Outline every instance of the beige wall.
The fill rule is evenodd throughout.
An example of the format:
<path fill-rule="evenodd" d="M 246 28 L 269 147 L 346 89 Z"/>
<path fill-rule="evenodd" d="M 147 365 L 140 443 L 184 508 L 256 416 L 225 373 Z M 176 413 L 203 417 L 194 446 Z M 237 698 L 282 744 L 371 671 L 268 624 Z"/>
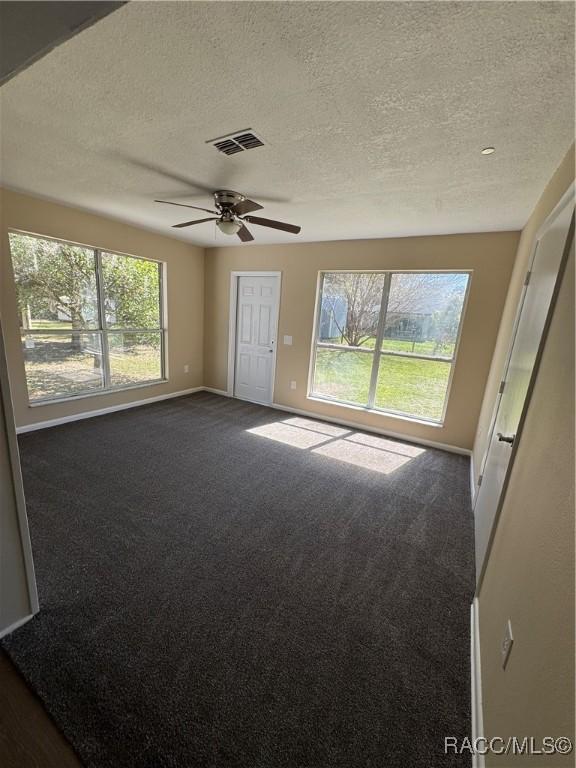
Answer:
<path fill-rule="evenodd" d="M 563 280 L 506 496 L 479 596 L 479 613 L 484 729 L 486 736 L 568 736 L 574 742 L 574 347 L 574 255 L 574 249 Z M 574 766 L 574 754 L 555 758 L 490 757 L 486 764 L 510 768 L 515 765 L 554 766 Z M 509 617 L 513 626 L 514 644 L 506 670 L 501 670 L 500 643 Z"/>
<path fill-rule="evenodd" d="M 509 484 L 478 598 L 484 725 L 486 736 L 568 736 L 574 741 L 574 327 L 574 248 L 562 283 Z M 482 457 L 486 430 L 505 359 L 526 265 L 537 231 L 574 179 L 574 150 L 573 146 L 543 193 L 522 234 L 516 264 L 492 366 L 475 447 L 475 456 Z M 512 623 L 515 642 L 506 670 L 501 668 L 500 645 L 508 618 Z M 526 757 L 488 757 L 487 765 L 511 766 L 526 763 Z M 533 760 L 534 765 L 574 765 L 574 755 Z"/>
<path fill-rule="evenodd" d="M 182 242 L 96 215 L 2 189 L 1 193 L 0 296 L 0 310 L 4 328 L 16 423 L 20 426 L 185 390 L 203 385 L 203 346 L 204 250 Z M 61 238 L 101 248 L 164 261 L 167 266 L 168 381 L 154 385 L 73 400 L 65 403 L 41 405 L 32 407 L 28 405 L 24 365 L 19 335 L 16 298 L 9 255 L 7 230 L 11 228 Z M 186 363 L 190 366 L 189 373 L 183 373 Z"/>
<path fill-rule="evenodd" d="M 535 236 L 539 228 L 574 178 L 575 149 L 573 144 L 546 187 L 522 232 L 518 246 L 518 250 L 505 305 L 480 413 L 473 451 L 473 466 L 476 485 L 480 473 L 488 442 L 490 424 L 510 344 L 511 336 L 528 264 L 533 248 Z"/>
<path fill-rule="evenodd" d="M 467 449 L 471 448 L 484 387 L 519 235 L 512 232 L 344 242 L 208 249 L 205 253 L 202 249 L 106 218 L 3 189 L 2 200 L 0 275 L 0 309 L 5 327 L 7 353 L 14 400 L 16 422 L 18 427 L 205 385 L 226 390 L 230 270 L 239 269 L 281 270 L 283 274 L 280 320 L 280 340 L 285 333 L 293 336 L 293 347 L 279 345 L 274 402 L 375 428 Z M 141 256 L 159 259 L 167 263 L 168 357 L 169 382 L 141 388 L 34 407 L 28 405 L 7 236 L 10 227 Z M 472 269 L 473 274 L 459 353 L 445 423 L 439 427 L 306 399 L 310 347 L 318 270 L 333 268 L 376 269 Z M 289 390 L 289 380 L 297 380 L 298 390 Z M 190 365 L 190 374 L 183 373 L 185 364 Z"/>
<path fill-rule="evenodd" d="M 227 383 L 228 326 L 230 275 L 233 270 L 282 270 L 282 283 L 276 377 L 274 395 L 275 403 L 350 421 L 358 424 L 467 449 L 472 447 L 480 406 L 520 233 L 502 232 L 378 240 L 351 241 L 273 246 L 226 247 L 207 249 L 205 268 L 205 385 L 225 391 Z M 474 270 L 445 423 L 440 427 L 306 399 L 318 271 L 332 269 L 445 269 Z M 281 342 L 284 334 L 293 336 L 293 346 L 284 346 Z M 290 379 L 297 382 L 297 391 L 289 389 Z"/>

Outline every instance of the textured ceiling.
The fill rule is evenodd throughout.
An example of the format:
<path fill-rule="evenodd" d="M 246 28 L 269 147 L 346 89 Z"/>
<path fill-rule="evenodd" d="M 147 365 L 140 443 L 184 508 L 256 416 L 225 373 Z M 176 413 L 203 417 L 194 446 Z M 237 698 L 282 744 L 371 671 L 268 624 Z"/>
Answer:
<path fill-rule="evenodd" d="M 99 19 L 121 6 L 123 2 L 105 2 L 101 0 L 94 2 L 83 0 L 79 2 L 72 0 L 50 2 L 29 0 L 27 2 L 4 0 L 0 3 L 0 83 L 4 83 L 52 49 Z"/>
<path fill-rule="evenodd" d="M 210 223 L 179 231 L 169 225 L 195 217 L 193 212 L 152 203 L 155 196 L 206 205 L 210 199 L 201 189 L 232 188 L 266 202 L 262 215 L 302 225 L 299 237 L 251 226 L 258 243 L 380 237 L 520 228 L 574 138 L 574 5 L 561 2 L 399 2 L 131 2 L 51 52 L 2 87 L 2 183 L 7 186 L 108 215 L 204 245 L 236 244 Z M 208 139 L 250 127 L 267 142 L 267 146 L 226 158 L 204 142 Z M 497 147 L 490 157 L 479 153 L 486 144 Z"/>

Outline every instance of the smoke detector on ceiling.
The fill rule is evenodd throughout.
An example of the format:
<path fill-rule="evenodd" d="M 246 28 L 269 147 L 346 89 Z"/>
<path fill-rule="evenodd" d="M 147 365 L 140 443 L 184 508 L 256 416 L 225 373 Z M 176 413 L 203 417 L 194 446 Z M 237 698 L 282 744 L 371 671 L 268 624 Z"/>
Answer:
<path fill-rule="evenodd" d="M 227 155 L 232 155 L 259 147 L 265 146 L 264 141 L 253 132 L 252 129 L 245 129 L 245 130 L 222 136 L 205 142 L 213 146 L 221 153 Z"/>

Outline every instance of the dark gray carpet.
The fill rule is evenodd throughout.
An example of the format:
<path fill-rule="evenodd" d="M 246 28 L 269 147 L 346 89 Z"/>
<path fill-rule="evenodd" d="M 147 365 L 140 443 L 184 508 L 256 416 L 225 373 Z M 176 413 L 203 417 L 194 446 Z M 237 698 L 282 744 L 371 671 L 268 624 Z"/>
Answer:
<path fill-rule="evenodd" d="M 468 458 L 428 449 L 386 474 L 245 431 L 291 419 L 289 414 L 204 393 L 24 435 L 19 438 L 42 612 L 2 643 L 87 766 L 102 768 L 394 768 L 469 765 L 468 757 L 443 756 L 444 736 L 463 736 L 469 732 L 469 607 L 473 593 L 473 539 Z M 316 432 L 307 427 L 272 427 L 290 441 L 327 440 L 320 446 L 358 460 L 364 449 Z M 382 467 L 410 450 L 401 444 L 349 433 L 353 440 L 372 444 L 365 456 L 382 454 Z"/>

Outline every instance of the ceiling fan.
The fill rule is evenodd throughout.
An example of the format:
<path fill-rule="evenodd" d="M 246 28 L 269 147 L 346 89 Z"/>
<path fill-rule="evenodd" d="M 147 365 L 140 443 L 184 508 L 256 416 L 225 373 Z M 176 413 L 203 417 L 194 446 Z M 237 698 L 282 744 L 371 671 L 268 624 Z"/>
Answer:
<path fill-rule="evenodd" d="M 246 222 L 296 234 L 301 231 L 301 227 L 282 222 L 255 216 L 247 215 L 254 211 L 260 210 L 264 207 L 241 194 L 230 190 L 218 190 L 213 193 L 215 210 L 179 203 L 162 200 L 155 200 L 155 202 L 190 208 L 214 214 L 212 217 L 189 221 L 174 225 L 175 228 L 182 228 L 210 221 L 214 221 L 221 232 L 227 235 L 237 235 L 241 241 L 246 242 L 254 240 L 254 238 L 246 226 Z"/>

